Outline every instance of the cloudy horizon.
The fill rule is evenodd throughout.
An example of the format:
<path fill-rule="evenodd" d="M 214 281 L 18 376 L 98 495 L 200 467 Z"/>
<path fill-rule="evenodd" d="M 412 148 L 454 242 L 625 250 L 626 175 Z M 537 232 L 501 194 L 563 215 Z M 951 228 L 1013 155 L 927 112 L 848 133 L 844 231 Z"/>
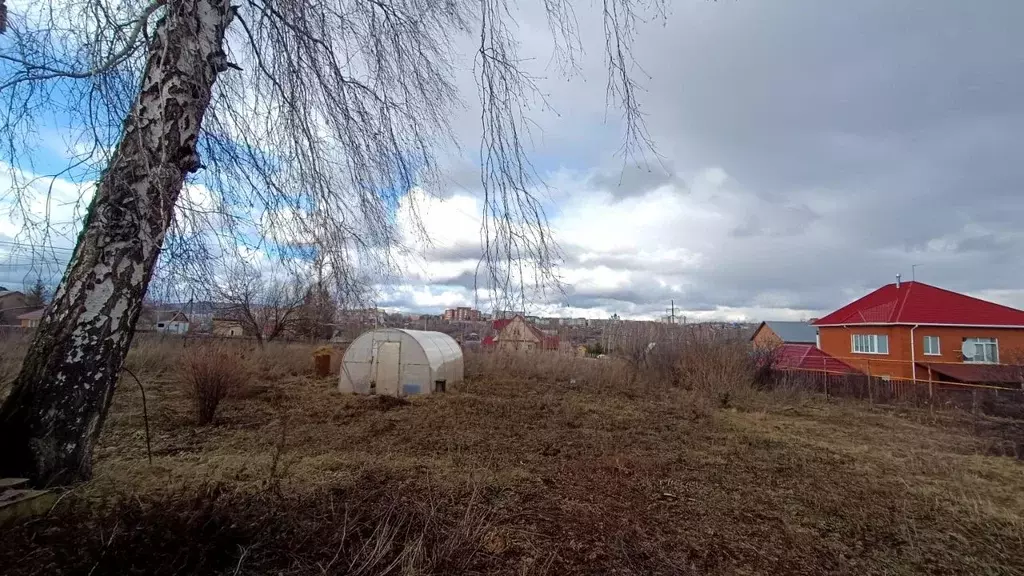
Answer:
<path fill-rule="evenodd" d="M 622 160 L 616 110 L 605 108 L 604 56 L 599 16 L 579 10 L 581 40 L 587 51 L 579 61 L 580 74 L 566 81 L 552 70 L 550 33 L 539 14 L 523 13 L 518 21 L 524 56 L 541 64 L 539 85 L 550 107 L 536 107 L 533 161 L 548 187 L 543 200 L 564 260 L 559 272 L 566 290 L 530 302 L 527 312 L 548 316 L 659 318 L 674 304 L 678 315 L 698 320 L 794 320 L 820 316 L 901 276 L 1024 309 L 1024 268 L 1013 257 L 1024 252 L 1024 198 L 1014 190 L 1024 178 L 1024 165 L 1013 152 L 1024 148 L 1024 40 L 1016 31 L 1024 16 L 1024 4 L 1014 2 L 902 1 L 817 2 L 796 0 L 775 2 L 675 2 L 667 19 L 639 24 L 635 54 L 644 71 L 642 101 L 654 150 L 641 159 Z M 462 150 L 451 150 L 446 186 L 409 192 L 399 206 L 399 219 L 412 217 L 413 205 L 432 244 L 408 237 L 417 257 L 404 262 L 403 276 L 378 287 L 377 305 L 387 309 L 435 313 L 454 306 L 489 306 L 474 293 L 480 250 L 480 179 L 468 161 L 479 141 L 479 114 L 470 101 L 452 125 Z M 20 271 L 18 259 L 0 267 L 0 284 L 13 284 Z M 0 220 L 0 242 L 17 237 L 19 223 Z M 58 187 L 70 200 L 79 189 L 65 181 Z"/>

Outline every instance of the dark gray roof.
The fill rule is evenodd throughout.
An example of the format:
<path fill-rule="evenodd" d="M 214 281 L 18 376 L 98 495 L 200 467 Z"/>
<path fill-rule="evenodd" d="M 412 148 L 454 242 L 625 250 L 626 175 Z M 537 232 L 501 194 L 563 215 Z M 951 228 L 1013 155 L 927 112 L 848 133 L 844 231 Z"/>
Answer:
<path fill-rule="evenodd" d="M 806 322 L 786 321 L 765 321 L 764 323 L 785 343 L 816 343 L 816 327 Z"/>

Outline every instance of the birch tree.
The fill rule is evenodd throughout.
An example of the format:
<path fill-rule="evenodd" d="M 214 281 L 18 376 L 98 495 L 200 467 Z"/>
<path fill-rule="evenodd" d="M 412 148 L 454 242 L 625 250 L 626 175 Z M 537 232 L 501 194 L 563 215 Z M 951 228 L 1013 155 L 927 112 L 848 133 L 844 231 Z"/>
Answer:
<path fill-rule="evenodd" d="M 487 289 L 506 302 L 525 298 L 530 288 L 553 282 L 558 256 L 537 191 L 541 183 L 527 156 L 530 128 L 526 104 L 542 96 L 519 54 L 512 0 L 235 0 L 51 0 L 9 5 L 5 33 L 0 38 L 0 151 L 10 166 L 30 166 L 39 124 L 57 111 L 69 119 L 76 158 L 57 175 L 94 182 L 74 252 L 0 415 L 0 475 L 28 476 L 38 484 L 71 483 L 91 476 L 91 452 L 99 435 L 156 264 L 190 266 L 203 275 L 220 254 L 240 247 L 286 260 L 313 246 L 323 255 L 340 290 L 364 280 L 366 271 L 391 270 L 400 241 L 392 213 L 409 189 L 437 180 L 438 154 L 452 144 L 452 112 L 464 103 L 455 80 L 457 52 L 470 42 L 481 113 L 480 170 L 483 212 L 481 269 Z M 608 104 L 621 110 L 625 153 L 634 153 L 648 142 L 640 109 L 631 46 L 638 18 L 662 12 L 661 0 L 606 0 L 579 5 L 603 13 Z M 582 48 L 572 0 L 534 0 L 547 16 L 560 60 L 571 71 Z M 15 188 L 6 195 L 23 207 L 33 182 L 14 169 Z M 47 235 L 53 226 L 25 212 L 28 233 Z"/>

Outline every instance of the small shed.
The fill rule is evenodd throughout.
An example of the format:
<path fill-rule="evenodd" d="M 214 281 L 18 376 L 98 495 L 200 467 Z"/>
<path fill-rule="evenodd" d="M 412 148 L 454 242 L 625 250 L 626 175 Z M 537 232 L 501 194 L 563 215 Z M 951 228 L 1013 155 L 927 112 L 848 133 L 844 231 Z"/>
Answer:
<path fill-rule="evenodd" d="M 343 357 L 340 372 L 339 391 L 344 393 L 377 394 L 399 396 L 440 392 L 462 382 L 464 369 L 462 350 L 454 339 L 440 332 L 385 328 L 363 333 L 348 346 Z"/>

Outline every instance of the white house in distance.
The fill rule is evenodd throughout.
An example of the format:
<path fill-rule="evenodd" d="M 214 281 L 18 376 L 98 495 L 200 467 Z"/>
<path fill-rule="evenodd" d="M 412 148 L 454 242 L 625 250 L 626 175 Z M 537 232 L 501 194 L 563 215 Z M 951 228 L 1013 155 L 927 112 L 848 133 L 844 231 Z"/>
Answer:
<path fill-rule="evenodd" d="M 168 317 L 164 318 L 164 314 L 158 314 L 157 320 L 154 326 L 156 332 L 171 334 L 185 334 L 189 331 L 190 323 L 188 318 L 182 311 L 175 311 L 165 315 Z"/>

